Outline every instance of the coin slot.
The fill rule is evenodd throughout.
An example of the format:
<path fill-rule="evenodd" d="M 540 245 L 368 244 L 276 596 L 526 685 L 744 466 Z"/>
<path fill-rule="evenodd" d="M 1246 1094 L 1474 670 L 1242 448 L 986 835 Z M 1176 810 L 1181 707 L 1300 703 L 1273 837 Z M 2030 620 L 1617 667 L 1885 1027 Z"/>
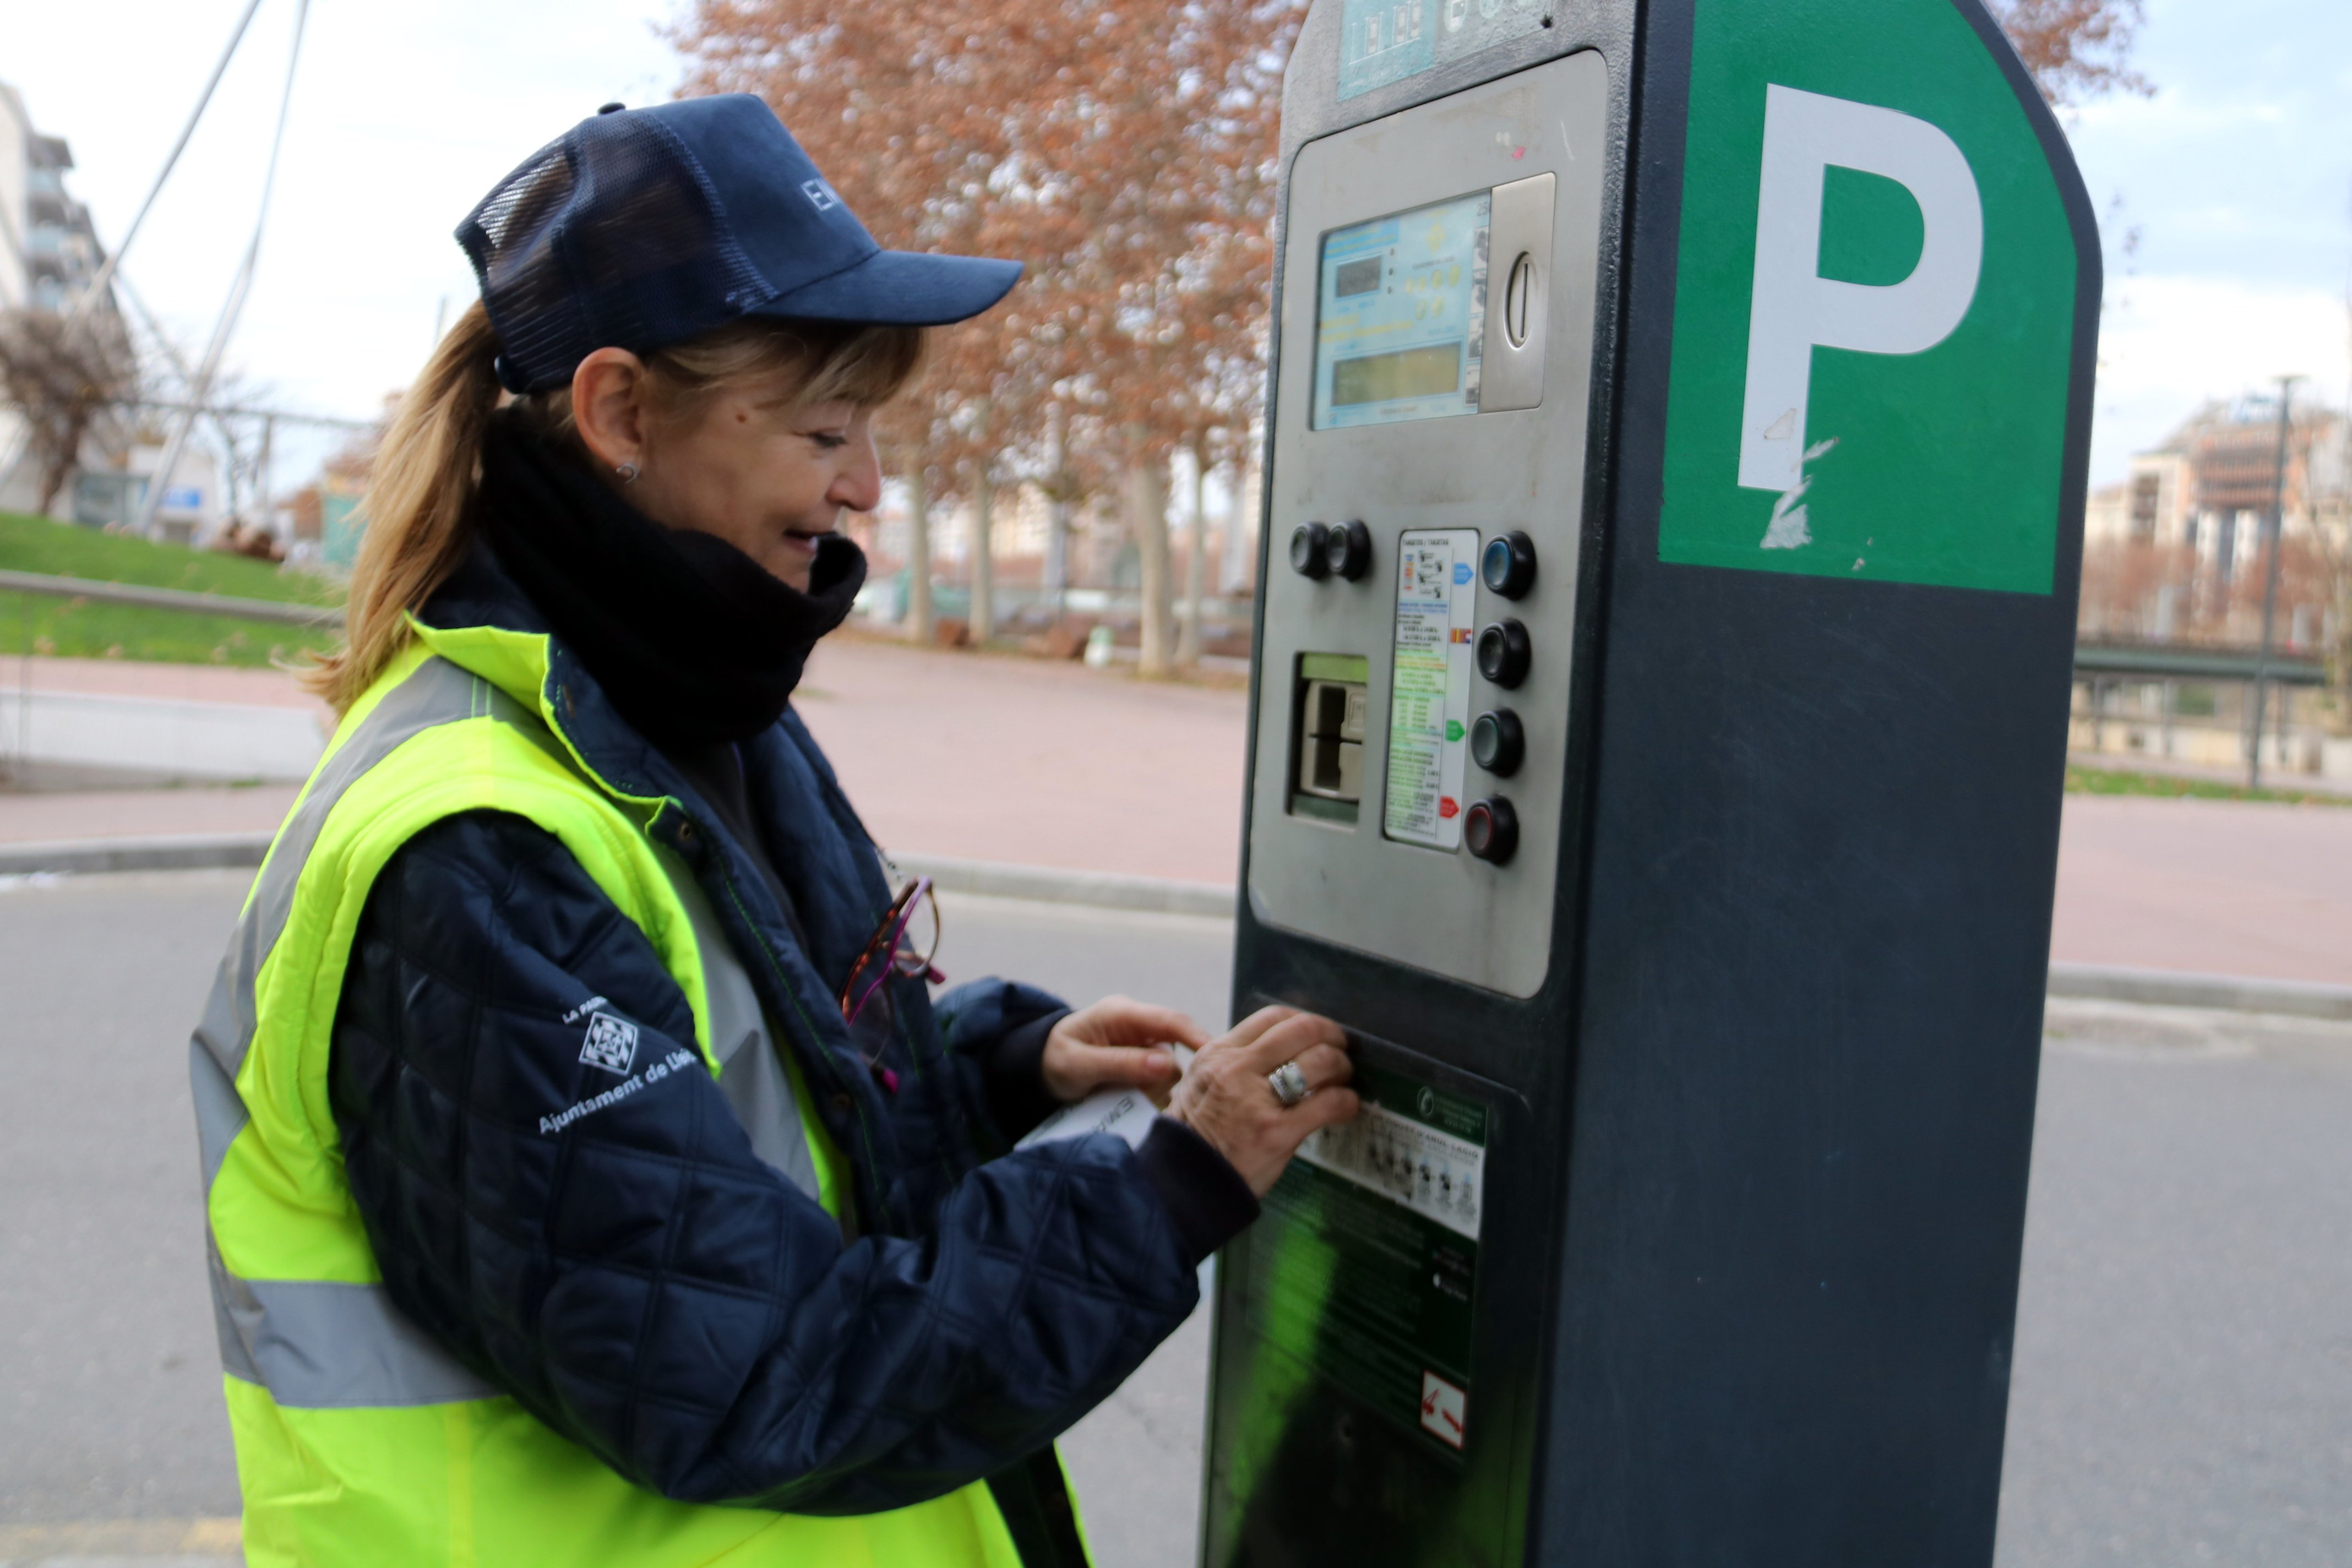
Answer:
<path fill-rule="evenodd" d="M 1478 401 L 1480 413 L 1533 409 L 1543 402 L 1550 261 L 1553 256 L 1556 174 L 1545 173 L 1494 187 L 1491 194 L 1490 254 L 1493 258 Z"/>

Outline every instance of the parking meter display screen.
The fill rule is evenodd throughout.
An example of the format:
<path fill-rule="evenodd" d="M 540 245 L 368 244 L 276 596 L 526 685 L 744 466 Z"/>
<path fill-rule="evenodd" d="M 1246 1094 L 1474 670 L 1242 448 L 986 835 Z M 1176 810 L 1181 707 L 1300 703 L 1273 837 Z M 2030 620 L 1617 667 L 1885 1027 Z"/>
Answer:
<path fill-rule="evenodd" d="M 1312 424 L 1318 429 L 1453 416 L 1477 413 L 1488 271 L 1490 195 L 1485 193 L 1328 232 L 1322 241 Z"/>

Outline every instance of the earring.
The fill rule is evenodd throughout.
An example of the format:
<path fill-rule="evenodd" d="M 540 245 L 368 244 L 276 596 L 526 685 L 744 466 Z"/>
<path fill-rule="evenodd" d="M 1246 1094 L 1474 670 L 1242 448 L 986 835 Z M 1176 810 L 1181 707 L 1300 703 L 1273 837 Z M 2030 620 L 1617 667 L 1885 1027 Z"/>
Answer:
<path fill-rule="evenodd" d="M 640 468 L 635 461 L 625 461 L 615 467 L 614 471 L 625 485 L 634 482 L 640 476 Z"/>

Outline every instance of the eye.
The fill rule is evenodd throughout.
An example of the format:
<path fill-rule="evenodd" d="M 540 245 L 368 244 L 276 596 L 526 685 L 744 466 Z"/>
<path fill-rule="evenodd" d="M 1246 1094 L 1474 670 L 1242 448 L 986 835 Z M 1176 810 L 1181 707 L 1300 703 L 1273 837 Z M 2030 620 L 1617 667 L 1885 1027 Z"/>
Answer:
<path fill-rule="evenodd" d="M 847 446 L 848 438 L 845 434 L 824 431 L 809 432 L 809 437 L 821 451 L 833 451 Z"/>

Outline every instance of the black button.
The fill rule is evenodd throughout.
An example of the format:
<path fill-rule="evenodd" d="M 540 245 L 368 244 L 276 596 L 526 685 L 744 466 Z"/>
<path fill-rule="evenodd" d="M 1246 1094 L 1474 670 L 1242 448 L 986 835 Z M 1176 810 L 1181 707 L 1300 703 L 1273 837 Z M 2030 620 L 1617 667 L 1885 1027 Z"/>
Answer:
<path fill-rule="evenodd" d="M 599 115 L 612 114 L 625 110 L 625 105 L 621 101 L 612 101 L 600 106 L 597 111 Z"/>
<path fill-rule="evenodd" d="M 1296 572 L 1310 579 L 1320 580 L 1328 574 L 1328 541 L 1331 531 L 1320 521 L 1311 521 L 1298 526 L 1292 534 L 1289 545 L 1289 561 Z"/>
<path fill-rule="evenodd" d="M 1497 866 L 1507 862 L 1516 851 L 1518 833 L 1516 813 L 1508 800 L 1498 795 L 1474 803 L 1464 816 L 1464 840 L 1473 855 Z"/>
<path fill-rule="evenodd" d="M 1470 750 L 1479 767 L 1497 776 L 1509 776 L 1517 771 L 1524 757 L 1524 728 L 1514 711 L 1505 707 L 1483 713 L 1473 723 L 1470 733 Z"/>
<path fill-rule="evenodd" d="M 1524 680 L 1531 662 L 1531 643 L 1525 626 L 1515 619 L 1507 618 L 1487 626 L 1479 632 L 1475 647 L 1476 664 L 1482 677 L 1505 689 L 1516 688 Z"/>
<path fill-rule="evenodd" d="M 1535 549 L 1530 537 L 1524 531 L 1511 531 L 1489 540 L 1481 555 L 1481 576 L 1487 588 L 1503 597 L 1517 600 L 1528 593 L 1535 583 L 1537 567 Z"/>
<path fill-rule="evenodd" d="M 1325 553 L 1328 569 L 1344 580 L 1354 581 L 1362 577 L 1370 567 L 1372 552 L 1371 540 L 1367 527 L 1361 521 L 1350 521 L 1327 531 Z"/>

